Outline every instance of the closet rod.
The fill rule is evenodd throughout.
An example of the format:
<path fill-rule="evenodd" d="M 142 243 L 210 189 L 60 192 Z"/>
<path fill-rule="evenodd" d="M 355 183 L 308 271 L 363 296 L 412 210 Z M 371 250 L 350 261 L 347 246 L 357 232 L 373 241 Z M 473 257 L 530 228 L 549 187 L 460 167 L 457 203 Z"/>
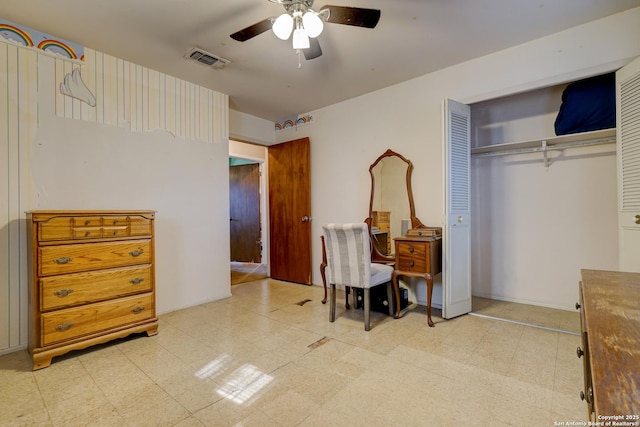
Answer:
<path fill-rule="evenodd" d="M 546 140 L 540 140 L 540 146 L 523 148 L 515 148 L 479 153 L 471 153 L 471 156 L 475 158 L 480 157 L 488 157 L 504 155 L 519 154 L 537 152 L 541 152 L 563 150 L 569 148 L 581 147 L 616 143 L 616 137 L 611 138 L 570 142 L 551 145 L 546 145 Z"/>

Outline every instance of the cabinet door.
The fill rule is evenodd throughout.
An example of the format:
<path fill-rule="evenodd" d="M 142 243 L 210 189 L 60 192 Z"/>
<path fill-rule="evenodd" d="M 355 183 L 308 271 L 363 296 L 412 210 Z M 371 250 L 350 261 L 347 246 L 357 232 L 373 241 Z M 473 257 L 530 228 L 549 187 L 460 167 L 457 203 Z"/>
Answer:
<path fill-rule="evenodd" d="M 640 57 L 616 72 L 617 126 L 618 195 L 619 227 L 619 266 L 621 271 L 640 272 L 640 217 Z"/>
<path fill-rule="evenodd" d="M 470 106 L 447 99 L 445 103 L 444 125 L 445 133 L 443 150 L 444 154 L 445 186 L 445 226 L 443 230 L 444 257 L 443 270 L 443 300 L 442 309 L 443 317 L 447 319 L 462 315 L 470 312 L 472 307 L 471 285 L 470 228 Z"/>

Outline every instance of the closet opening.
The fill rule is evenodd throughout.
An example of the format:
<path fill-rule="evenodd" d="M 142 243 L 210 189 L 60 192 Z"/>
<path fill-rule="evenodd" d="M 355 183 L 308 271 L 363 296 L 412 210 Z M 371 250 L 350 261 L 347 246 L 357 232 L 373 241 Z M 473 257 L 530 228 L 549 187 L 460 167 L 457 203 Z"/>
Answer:
<path fill-rule="evenodd" d="M 471 236 L 471 270 L 474 313 L 576 333 L 580 331 L 579 316 L 574 304 L 578 301 L 578 284 L 581 268 L 617 270 L 617 210 L 615 129 L 606 129 L 557 137 L 554 125 L 561 107 L 567 83 L 471 104 Z"/>

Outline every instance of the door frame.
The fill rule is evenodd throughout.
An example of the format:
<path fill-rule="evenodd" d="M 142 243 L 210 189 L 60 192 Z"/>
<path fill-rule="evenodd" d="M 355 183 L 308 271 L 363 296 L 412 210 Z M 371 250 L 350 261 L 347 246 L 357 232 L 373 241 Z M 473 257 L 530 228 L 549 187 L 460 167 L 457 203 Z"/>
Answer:
<path fill-rule="evenodd" d="M 262 145 L 249 143 L 235 139 L 233 140 L 229 140 L 230 147 L 228 157 L 233 158 L 255 161 L 259 164 L 260 180 L 260 210 L 261 236 L 262 244 L 261 253 L 262 263 L 267 265 L 267 276 L 270 276 L 270 264 L 268 246 L 269 242 L 268 221 L 268 185 L 267 178 L 268 174 L 267 147 Z M 236 151 L 231 149 L 231 144 L 241 144 L 241 146 L 254 146 L 264 150 L 264 158 Z"/>

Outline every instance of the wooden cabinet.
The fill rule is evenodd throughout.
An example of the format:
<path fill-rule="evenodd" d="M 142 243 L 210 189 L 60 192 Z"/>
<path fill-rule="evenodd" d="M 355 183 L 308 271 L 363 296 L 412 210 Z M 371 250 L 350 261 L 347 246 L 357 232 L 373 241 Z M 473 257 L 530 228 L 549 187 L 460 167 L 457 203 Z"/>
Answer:
<path fill-rule="evenodd" d="M 589 418 L 593 421 L 613 420 L 637 425 L 640 420 L 640 310 L 637 303 L 640 299 L 640 273 L 635 273 L 589 270 L 581 270 L 580 301 L 576 306 L 580 311 L 582 338 L 582 345 L 577 350 L 577 356 L 583 360 L 584 372 L 584 389 L 580 394 L 581 398 L 587 402 Z M 602 418 L 606 416 L 621 418 Z"/>
<path fill-rule="evenodd" d="M 29 351 L 32 357 L 34 370 L 49 366 L 53 357 L 134 333 L 145 332 L 150 336 L 156 334 L 158 326 L 155 308 L 154 258 L 154 211 L 37 211 L 27 212 L 28 239 L 30 332 Z"/>
<path fill-rule="evenodd" d="M 433 288 L 433 277 L 437 274 L 441 272 L 441 237 L 418 237 L 407 236 L 394 239 L 395 243 L 395 269 L 393 273 L 392 278 L 396 299 L 396 305 L 395 318 L 399 317 L 400 307 L 398 276 L 419 277 L 424 278 L 427 284 L 427 305 L 428 323 L 430 327 L 434 326 L 431 316 L 431 303 Z"/>

